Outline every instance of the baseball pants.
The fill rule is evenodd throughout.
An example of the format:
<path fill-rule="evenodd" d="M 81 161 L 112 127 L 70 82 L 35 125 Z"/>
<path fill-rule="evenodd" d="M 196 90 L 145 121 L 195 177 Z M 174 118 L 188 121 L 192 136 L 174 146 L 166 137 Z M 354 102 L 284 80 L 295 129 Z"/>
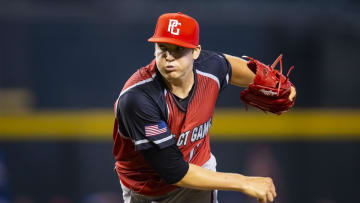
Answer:
<path fill-rule="evenodd" d="M 185 188 L 180 187 L 162 196 L 158 197 L 145 196 L 134 192 L 122 184 L 121 185 L 123 193 L 124 203 L 218 203 L 217 198 L 217 190 L 210 191 L 208 190 L 197 190 Z M 201 167 L 211 170 L 216 171 L 216 158 L 211 154 L 210 159 Z"/>

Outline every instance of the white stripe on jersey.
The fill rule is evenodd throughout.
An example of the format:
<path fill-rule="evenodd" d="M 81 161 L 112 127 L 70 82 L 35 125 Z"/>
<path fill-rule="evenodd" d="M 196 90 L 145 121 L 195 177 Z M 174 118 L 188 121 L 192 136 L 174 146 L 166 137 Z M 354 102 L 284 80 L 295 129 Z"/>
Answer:
<path fill-rule="evenodd" d="M 154 141 L 155 144 L 160 144 L 169 140 L 173 138 L 173 135 L 170 135 L 166 137 L 159 140 Z M 145 144 L 146 143 L 150 142 L 150 141 L 146 139 L 141 139 L 143 140 L 139 140 L 135 142 L 135 145 Z"/>
<path fill-rule="evenodd" d="M 142 140 L 135 141 L 135 145 L 137 145 L 144 144 L 149 142 L 150 141 L 146 139 L 142 139 Z"/>
<path fill-rule="evenodd" d="M 173 135 L 169 135 L 169 136 L 153 142 L 156 144 L 159 144 L 167 141 L 173 138 Z"/>
<path fill-rule="evenodd" d="M 220 88 L 220 84 L 219 80 L 216 76 L 209 73 L 201 72 L 203 71 L 196 70 L 197 73 L 206 77 L 208 77 L 214 80 L 215 80 L 215 81 L 218 85 L 219 90 Z"/>
<path fill-rule="evenodd" d="M 120 93 L 119 97 L 132 88 L 142 84 L 146 84 L 145 83 L 153 81 L 153 80 L 156 75 L 156 73 L 152 74 L 151 78 L 150 78 L 140 81 L 129 87 Z"/>
<path fill-rule="evenodd" d="M 168 112 L 167 122 L 170 117 L 170 112 L 169 107 L 167 102 L 166 101 L 167 112 L 168 110 L 167 114 Z M 166 99 L 167 90 L 165 89 L 164 89 L 164 95 Z"/>

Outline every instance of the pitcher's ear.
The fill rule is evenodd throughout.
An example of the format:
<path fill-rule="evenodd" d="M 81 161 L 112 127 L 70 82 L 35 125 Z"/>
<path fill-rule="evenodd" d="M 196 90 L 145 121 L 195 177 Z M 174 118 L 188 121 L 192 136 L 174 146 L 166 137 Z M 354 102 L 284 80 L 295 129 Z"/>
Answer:
<path fill-rule="evenodd" d="M 195 60 L 199 57 L 201 50 L 201 45 L 197 45 L 193 50 L 193 59 Z"/>

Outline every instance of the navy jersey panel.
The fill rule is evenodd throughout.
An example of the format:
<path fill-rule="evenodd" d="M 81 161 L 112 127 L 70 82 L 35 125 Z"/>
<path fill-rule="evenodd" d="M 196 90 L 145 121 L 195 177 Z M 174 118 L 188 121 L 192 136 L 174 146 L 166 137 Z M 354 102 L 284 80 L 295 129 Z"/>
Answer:
<path fill-rule="evenodd" d="M 230 64 L 228 61 L 222 53 L 212 52 L 214 51 L 203 50 L 197 60 L 195 60 L 194 65 L 195 69 L 200 71 L 214 75 L 218 80 L 220 88 L 220 91 L 224 89 L 229 83 L 230 77 L 231 79 L 232 69 Z"/>
<path fill-rule="evenodd" d="M 153 196 L 162 195 L 177 188 L 168 184 L 180 180 L 181 175 L 174 179 L 167 179 L 171 174 L 163 174 L 161 164 L 176 161 L 184 175 L 188 166 L 185 162 L 201 166 L 211 158 L 210 147 L 210 136 L 209 132 L 216 102 L 220 91 L 227 86 L 231 77 L 231 66 L 223 55 L 219 53 L 203 50 L 198 58 L 194 63 L 195 82 L 192 97 L 189 98 L 187 111 L 182 111 L 170 91 L 165 84 L 161 75 L 157 70 L 155 60 L 135 72 L 128 80 L 121 91 L 116 107 L 116 118 L 118 129 L 114 128 L 114 145 L 113 152 L 116 158 L 116 170 L 122 183 L 127 187 L 139 194 Z M 168 157 L 162 156 L 163 150 L 176 148 L 180 150 L 182 155 Z M 154 151 L 161 153 L 155 155 Z M 172 169 L 165 167 L 166 171 Z"/>
<path fill-rule="evenodd" d="M 134 142 L 135 147 L 137 150 L 141 150 L 148 149 L 155 146 L 161 149 L 171 145 L 175 143 L 174 139 L 166 123 L 166 119 L 161 111 L 158 106 L 148 94 L 144 94 L 141 87 L 137 87 L 128 91 L 119 98 L 117 113 L 119 121 L 119 129 L 126 137 L 130 137 Z M 148 85 L 152 84 L 145 84 Z"/>

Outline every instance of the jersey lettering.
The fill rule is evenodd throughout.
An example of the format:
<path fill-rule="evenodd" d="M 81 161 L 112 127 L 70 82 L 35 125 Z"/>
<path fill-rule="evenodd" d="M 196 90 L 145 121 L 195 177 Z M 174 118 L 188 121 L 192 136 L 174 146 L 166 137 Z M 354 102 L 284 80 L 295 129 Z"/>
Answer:
<path fill-rule="evenodd" d="M 195 142 L 197 137 L 198 127 L 195 127 L 192 132 L 191 141 L 191 142 Z"/>
<path fill-rule="evenodd" d="M 211 118 L 205 123 L 204 124 L 204 129 L 203 133 L 205 136 L 208 132 L 210 128 L 211 124 Z"/>
<path fill-rule="evenodd" d="M 182 145 L 186 145 L 187 143 L 188 136 L 190 132 L 190 130 L 186 131 L 186 132 L 181 134 L 178 139 L 177 141 L 177 145 L 178 147 Z"/>
<path fill-rule="evenodd" d="M 208 132 L 211 126 L 212 117 L 208 121 L 200 125 L 195 127 L 191 130 L 189 130 L 185 132 L 180 134 L 179 138 L 177 140 L 177 146 L 183 146 L 187 145 L 188 135 L 189 137 L 190 132 L 192 132 L 190 140 L 192 144 L 193 143 L 201 139 L 204 139 Z"/>
<path fill-rule="evenodd" d="M 197 135 L 197 139 L 195 140 L 199 140 L 203 138 L 204 137 L 203 134 L 203 124 L 199 126 L 199 130 Z"/>

